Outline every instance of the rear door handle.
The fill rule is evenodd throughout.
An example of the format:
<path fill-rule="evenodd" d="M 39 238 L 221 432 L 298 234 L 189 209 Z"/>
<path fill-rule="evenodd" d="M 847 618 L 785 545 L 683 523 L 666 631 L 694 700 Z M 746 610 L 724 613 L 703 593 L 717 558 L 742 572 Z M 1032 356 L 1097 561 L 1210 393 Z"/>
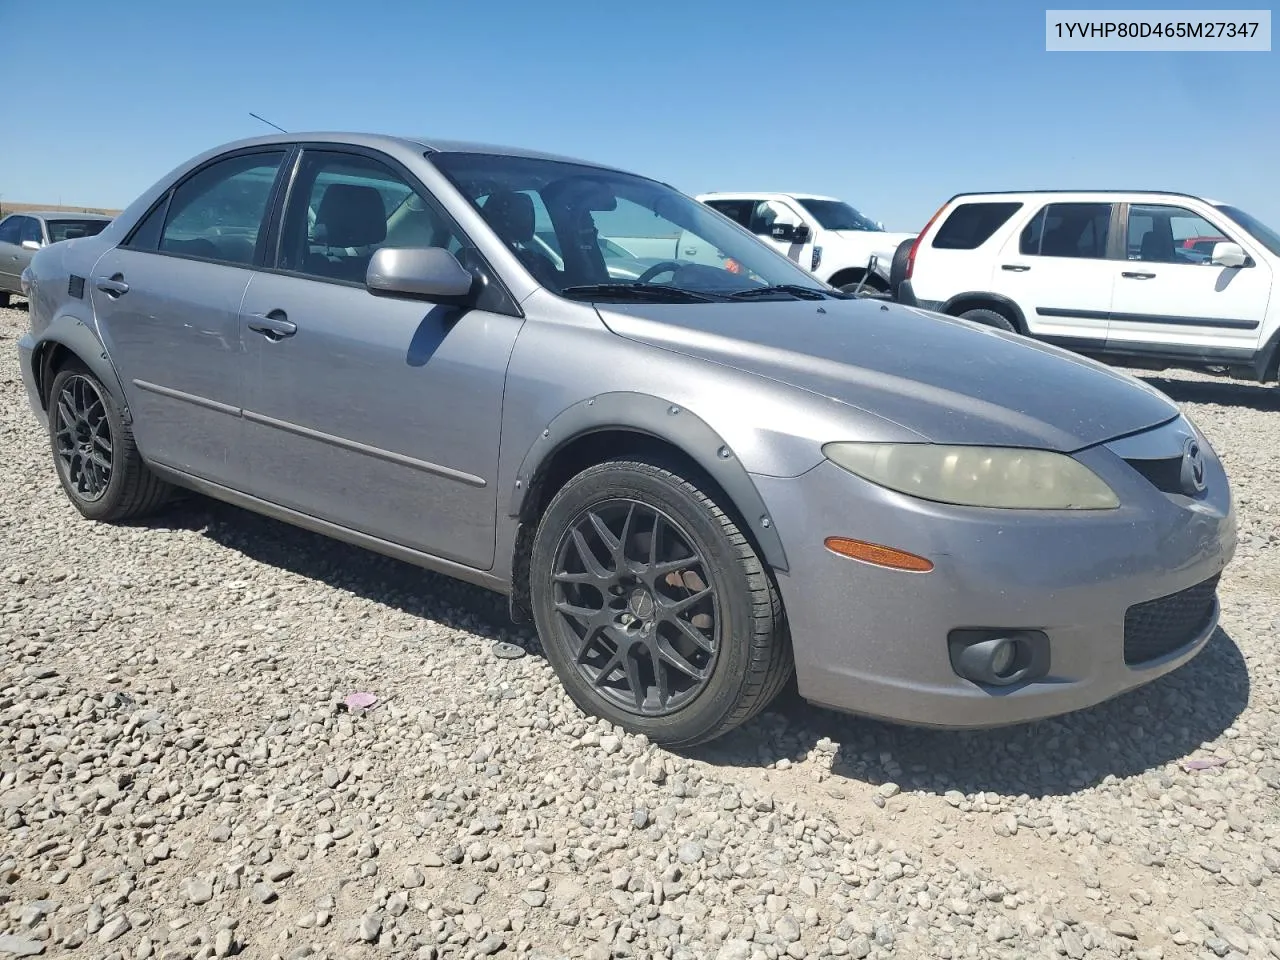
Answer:
<path fill-rule="evenodd" d="M 1151 273 L 1125 271 L 1120 275 L 1125 278 L 1145 280 L 1155 278 L 1157 274 Z"/>
<path fill-rule="evenodd" d="M 297 329 L 296 324 L 288 320 L 284 310 L 275 310 L 265 315 L 253 315 L 247 324 L 248 328 L 263 335 L 268 339 L 277 342 L 296 333 Z"/>
<path fill-rule="evenodd" d="M 99 277 L 95 278 L 95 285 L 97 289 L 113 297 L 118 297 L 128 292 L 130 288 L 128 284 L 124 282 L 121 274 L 116 274 L 111 277 Z"/>
<path fill-rule="evenodd" d="M 1026 272 L 1032 269 L 1028 266 L 1019 264 L 1003 264 L 1001 268 L 1006 271 L 1015 272 Z"/>

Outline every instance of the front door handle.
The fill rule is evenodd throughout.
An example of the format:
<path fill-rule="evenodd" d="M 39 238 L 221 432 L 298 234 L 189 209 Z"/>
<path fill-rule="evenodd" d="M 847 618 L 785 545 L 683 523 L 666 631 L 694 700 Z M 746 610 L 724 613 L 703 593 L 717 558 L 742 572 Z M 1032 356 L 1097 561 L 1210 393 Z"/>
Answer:
<path fill-rule="evenodd" d="M 1032 269 L 1028 266 L 1019 264 L 1003 264 L 1002 269 L 1006 271 L 1015 272 L 1026 272 Z"/>
<path fill-rule="evenodd" d="M 123 295 L 129 291 L 129 285 L 123 281 L 123 275 L 118 273 L 110 277 L 99 277 L 95 278 L 95 284 L 96 288 L 114 298 Z"/>
<path fill-rule="evenodd" d="M 263 335 L 268 339 L 277 342 L 296 333 L 297 329 L 296 324 L 288 320 L 284 310 L 275 310 L 265 315 L 253 315 L 247 324 L 248 328 Z"/>
<path fill-rule="evenodd" d="M 1125 271 L 1120 275 L 1125 278 L 1145 280 L 1155 278 L 1157 274 L 1151 273 Z"/>

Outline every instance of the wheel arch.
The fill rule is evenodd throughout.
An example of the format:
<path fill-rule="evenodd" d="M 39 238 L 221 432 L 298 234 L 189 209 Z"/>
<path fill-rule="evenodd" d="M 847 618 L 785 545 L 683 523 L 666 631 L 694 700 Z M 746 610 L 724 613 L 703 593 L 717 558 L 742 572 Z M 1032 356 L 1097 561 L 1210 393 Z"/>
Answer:
<path fill-rule="evenodd" d="M 613 456 L 638 450 L 665 451 L 688 461 L 712 481 L 727 501 L 723 506 L 736 514 L 767 566 L 784 573 L 789 569 L 785 550 L 762 498 L 745 467 L 720 435 L 700 417 L 677 404 L 655 396 L 632 392 L 617 392 L 598 395 L 571 405 L 554 418 L 527 450 L 510 490 L 507 513 L 518 522 L 511 563 L 512 579 L 510 603 L 513 620 L 528 618 L 528 554 L 539 517 L 552 496 L 578 471 Z"/>
<path fill-rule="evenodd" d="M 1014 326 L 1017 332 L 1024 335 L 1029 333 L 1024 314 L 1015 301 L 1003 295 L 987 291 L 969 291 L 954 295 L 940 307 L 938 312 L 954 316 L 958 316 L 967 310 L 983 308 L 992 310 L 1006 317 Z"/>
<path fill-rule="evenodd" d="M 67 314 L 54 320 L 43 333 L 33 349 L 31 358 L 32 372 L 42 406 L 47 410 L 49 390 L 58 370 L 70 359 L 76 359 L 86 366 L 111 394 L 126 424 L 132 422 L 130 408 L 120 379 L 103 345 L 94 331 L 79 318 Z"/>

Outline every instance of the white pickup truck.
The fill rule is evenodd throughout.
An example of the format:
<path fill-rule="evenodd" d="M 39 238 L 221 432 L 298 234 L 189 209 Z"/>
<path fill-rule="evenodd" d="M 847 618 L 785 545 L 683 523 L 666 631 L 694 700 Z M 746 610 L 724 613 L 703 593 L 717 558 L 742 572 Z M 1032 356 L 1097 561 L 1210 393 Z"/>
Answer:
<path fill-rule="evenodd" d="M 836 198 L 797 193 L 716 192 L 699 195 L 695 198 L 724 214 L 776 246 L 791 259 L 834 287 L 851 292 L 862 282 L 880 292 L 888 292 L 891 266 L 896 250 L 903 241 L 915 239 L 915 234 L 886 232 L 881 223 L 870 220 L 848 204 Z M 871 274 L 867 276 L 867 264 L 874 254 L 876 262 Z"/>

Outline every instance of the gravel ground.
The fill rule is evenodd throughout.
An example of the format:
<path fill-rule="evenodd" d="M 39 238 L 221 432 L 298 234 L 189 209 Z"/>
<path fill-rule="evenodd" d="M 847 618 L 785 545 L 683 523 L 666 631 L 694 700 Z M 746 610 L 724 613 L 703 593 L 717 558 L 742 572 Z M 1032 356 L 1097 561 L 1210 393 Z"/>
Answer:
<path fill-rule="evenodd" d="M 780 957 L 1280 957 L 1280 389 L 1185 375 L 1151 378 L 1187 408 L 1224 456 L 1239 499 L 1241 545 L 1222 585 L 1223 628 L 1200 657 L 1165 679 L 1093 710 L 1027 727 L 961 734 L 909 730 L 810 709 L 790 694 L 741 732 L 687 755 L 674 755 L 580 714 L 562 692 L 530 631 L 508 631 L 501 601 L 480 591 L 197 497 L 140 526 L 111 528 L 81 520 L 60 493 L 43 436 L 26 407 L 13 346 L 27 319 L 22 303 L 0 317 L 0 954 L 103 957 L 653 957 L 752 960 Z M 373 691 L 380 701 L 366 712 L 341 705 L 350 691 Z M 515 642 L 529 655 L 498 657 L 495 641 Z"/>

